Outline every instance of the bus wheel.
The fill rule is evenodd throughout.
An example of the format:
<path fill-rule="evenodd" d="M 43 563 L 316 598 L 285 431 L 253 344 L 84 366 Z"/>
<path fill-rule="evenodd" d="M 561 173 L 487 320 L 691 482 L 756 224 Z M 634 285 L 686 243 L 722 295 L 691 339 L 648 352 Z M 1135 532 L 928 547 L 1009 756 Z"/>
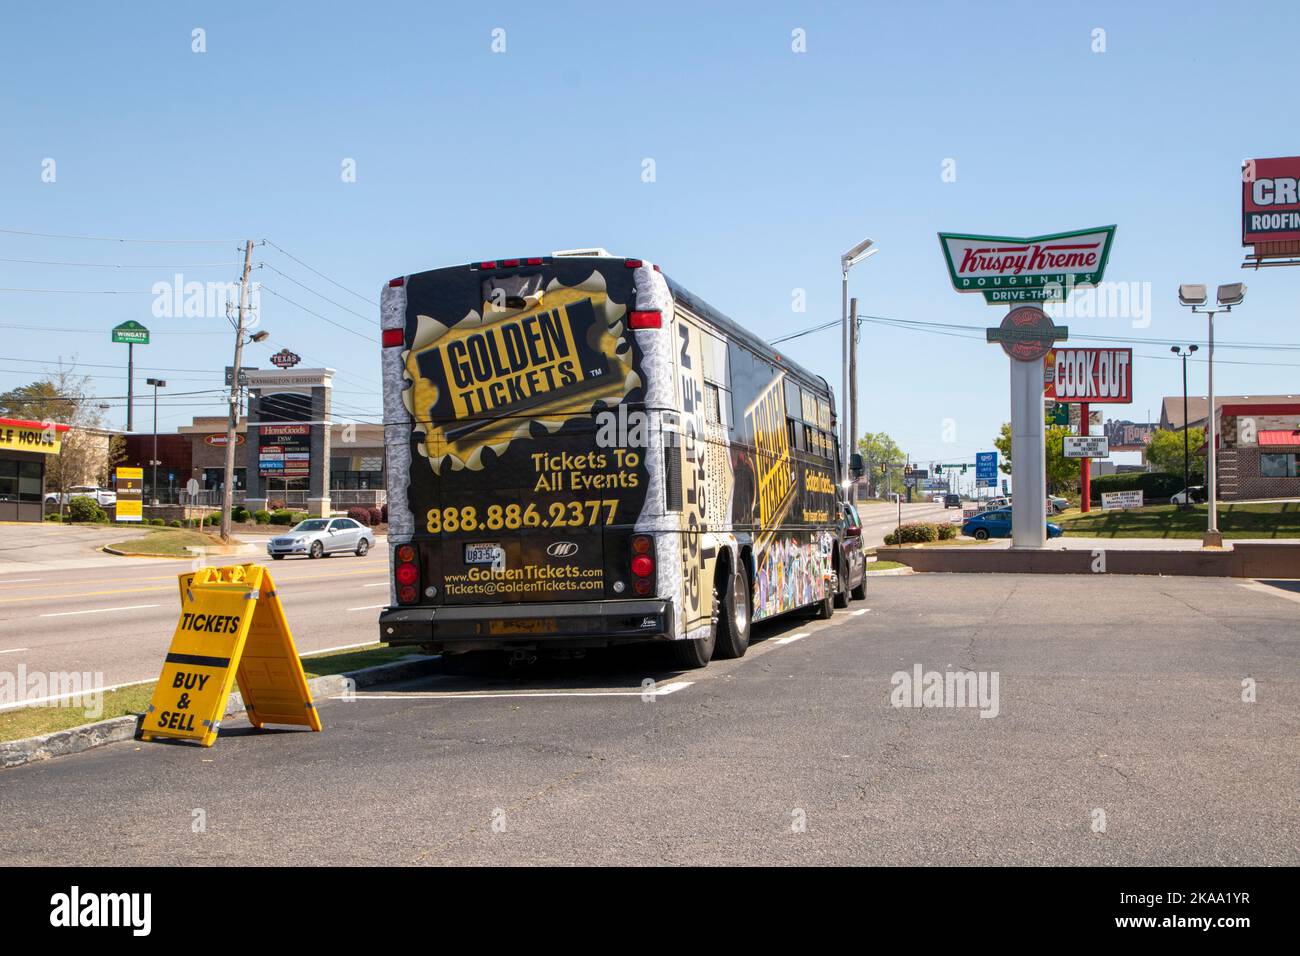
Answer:
<path fill-rule="evenodd" d="M 830 619 L 833 615 L 835 607 L 833 593 L 828 587 L 826 593 L 822 600 L 813 606 L 813 617 L 818 620 L 823 620 Z"/>
<path fill-rule="evenodd" d="M 715 655 L 722 659 L 739 658 L 745 655 L 750 640 L 751 622 L 750 594 L 747 577 L 743 574 L 728 576 L 730 582 L 719 615 Z"/>
<path fill-rule="evenodd" d="M 844 565 L 842 552 L 836 567 L 836 589 L 833 600 L 835 608 L 847 608 L 849 604 L 848 579 Z"/>
<path fill-rule="evenodd" d="M 717 631 L 715 627 L 708 637 L 695 640 L 673 640 L 670 644 L 674 661 L 679 666 L 685 669 L 696 669 L 705 667 L 712 657 L 715 650 Z"/>

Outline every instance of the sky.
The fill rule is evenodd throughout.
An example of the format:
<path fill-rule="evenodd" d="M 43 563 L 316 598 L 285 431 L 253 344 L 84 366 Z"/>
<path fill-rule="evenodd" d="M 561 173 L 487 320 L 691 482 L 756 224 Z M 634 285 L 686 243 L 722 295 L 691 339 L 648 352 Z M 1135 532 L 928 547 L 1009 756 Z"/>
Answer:
<path fill-rule="evenodd" d="M 1117 224 L 1106 281 L 1126 283 L 1145 307 L 1122 316 L 1061 318 L 1075 332 L 1134 346 L 1134 402 L 1108 418 L 1158 419 L 1161 396 L 1181 394 L 1181 371 L 1168 343 L 1205 341 L 1205 323 L 1176 304 L 1179 282 L 1248 282 L 1245 305 L 1215 321 L 1219 342 L 1254 346 L 1216 350 L 1216 393 L 1300 393 L 1300 269 L 1241 270 L 1240 173 L 1242 159 L 1300 154 L 1300 100 L 1294 93 L 1299 4 L 956 2 L 627 4 L 229 3 L 5 3 L 0 23 L 0 390 L 24 384 L 62 363 L 90 376 L 113 424 L 125 424 L 126 346 L 110 344 L 110 328 L 131 318 L 151 328 L 152 344 L 137 349 L 137 431 L 153 426 L 145 376 L 165 377 L 157 424 L 165 432 L 199 414 L 222 414 L 221 369 L 230 362 L 234 336 L 220 308 L 203 317 L 165 316 L 154 283 L 236 281 L 245 238 L 255 240 L 253 278 L 264 286 L 256 319 L 271 339 L 245 350 L 245 362 L 263 367 L 280 347 L 335 370 L 337 416 L 379 420 L 379 346 L 374 342 L 379 290 L 390 277 L 442 266 L 592 245 L 656 262 L 675 280 L 768 340 L 840 317 L 839 253 L 870 236 L 881 251 L 851 271 L 851 290 L 865 316 L 970 327 L 935 331 L 864 322 L 860 362 L 860 429 L 889 432 L 916 462 L 974 460 L 1009 416 L 1007 358 L 982 336 L 1006 311 L 951 289 L 936 233 L 948 231 L 1024 236 Z M 839 334 L 833 329 L 788 341 L 781 350 L 839 387 Z M 1206 362 L 1189 364 L 1191 393 L 1205 394 Z"/>

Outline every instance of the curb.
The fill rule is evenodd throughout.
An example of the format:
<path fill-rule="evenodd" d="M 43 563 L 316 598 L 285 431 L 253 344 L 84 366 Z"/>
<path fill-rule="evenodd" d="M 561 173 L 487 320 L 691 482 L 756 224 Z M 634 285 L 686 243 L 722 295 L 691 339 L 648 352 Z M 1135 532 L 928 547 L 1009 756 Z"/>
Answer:
<path fill-rule="evenodd" d="M 141 717 L 128 715 L 21 740 L 0 743 L 0 770 L 86 751 L 107 744 L 135 739 Z M 327 675 L 310 679 L 308 685 L 313 700 L 387 682 L 425 675 L 432 670 L 438 656 L 415 655 L 398 661 L 335 675 Z M 228 718 L 245 713 L 239 690 L 232 690 L 224 716 Z"/>
<path fill-rule="evenodd" d="M 103 546 L 100 550 L 111 555 L 132 558 L 146 558 L 170 560 L 190 560 L 201 555 L 193 553 L 186 555 L 171 555 L 130 552 Z M 203 556 L 230 557 L 237 557 L 257 554 L 262 551 L 255 544 L 243 543 L 238 548 L 218 554 L 209 555 L 205 551 Z M 188 545 L 186 550 L 191 550 Z"/>
<path fill-rule="evenodd" d="M 902 567 L 900 568 L 886 569 L 874 571 L 868 568 L 866 574 L 873 576 L 898 576 L 916 573 L 911 567 Z"/>

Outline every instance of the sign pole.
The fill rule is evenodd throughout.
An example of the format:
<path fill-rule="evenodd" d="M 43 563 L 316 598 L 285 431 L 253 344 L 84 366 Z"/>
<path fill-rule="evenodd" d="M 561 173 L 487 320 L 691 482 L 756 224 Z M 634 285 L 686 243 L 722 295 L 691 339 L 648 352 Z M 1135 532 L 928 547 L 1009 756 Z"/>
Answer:
<path fill-rule="evenodd" d="M 1012 547 L 1042 549 L 1046 540 L 1046 526 L 1044 518 L 1044 504 L 1046 497 L 1045 460 L 1045 419 L 1042 413 L 1042 374 L 1040 362 L 1010 360 L 1012 450 Z"/>
<path fill-rule="evenodd" d="M 128 342 L 128 371 L 127 420 L 126 429 L 129 433 L 133 430 L 133 343 Z"/>
<path fill-rule="evenodd" d="M 1085 457 L 1081 459 L 1081 511 L 1087 514 L 1090 510 L 1090 485 L 1091 481 L 1090 466 L 1091 458 Z M 1085 402 L 1080 404 L 1080 425 L 1079 432 L 1080 436 L 1090 435 L 1089 404 Z"/>

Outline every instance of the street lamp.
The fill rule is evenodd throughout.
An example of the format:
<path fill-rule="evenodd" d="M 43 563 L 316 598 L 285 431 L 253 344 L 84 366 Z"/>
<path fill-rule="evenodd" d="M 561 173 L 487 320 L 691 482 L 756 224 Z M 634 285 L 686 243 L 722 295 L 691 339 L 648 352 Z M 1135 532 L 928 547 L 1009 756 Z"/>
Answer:
<path fill-rule="evenodd" d="M 880 251 L 875 247 L 872 239 L 866 238 L 841 255 L 842 287 L 842 383 L 840 425 L 840 438 L 842 450 L 842 465 L 847 469 L 852 450 L 851 443 L 857 437 L 850 433 L 850 411 L 847 405 L 850 390 L 849 375 L 850 353 L 853 347 L 853 332 L 850 328 L 848 282 L 849 271 L 851 267 Z"/>
<path fill-rule="evenodd" d="M 157 496 L 157 467 L 159 463 L 158 456 L 158 433 L 157 429 L 158 423 L 157 417 L 158 405 L 158 389 L 167 385 L 166 381 L 154 378 L 147 378 L 146 384 L 154 387 L 153 453 L 151 462 L 152 470 L 152 487 L 153 493 L 152 504 L 156 506 L 159 504 Z"/>
<path fill-rule="evenodd" d="M 1213 382 L 1214 329 L 1213 318 L 1219 312 L 1231 312 L 1233 307 L 1242 303 L 1246 290 L 1245 283 L 1220 284 L 1216 291 L 1217 308 L 1207 306 L 1208 299 L 1207 288 L 1204 284 L 1184 284 L 1179 286 L 1179 302 L 1196 314 L 1205 314 L 1208 318 L 1208 388 L 1206 441 L 1207 459 L 1206 478 L 1207 500 L 1207 530 L 1203 540 L 1203 546 L 1222 547 L 1222 536 L 1217 527 L 1216 462 L 1216 429 Z"/>
<path fill-rule="evenodd" d="M 1187 359 L 1198 350 L 1198 345 L 1190 344 L 1185 351 L 1176 346 L 1171 347 L 1170 351 L 1182 359 L 1183 403 L 1184 461 L 1184 492 L 1186 499 L 1180 508 L 1184 510 L 1191 508 L 1191 500 L 1189 470 L 1188 405 L 1187 370 Z"/>

